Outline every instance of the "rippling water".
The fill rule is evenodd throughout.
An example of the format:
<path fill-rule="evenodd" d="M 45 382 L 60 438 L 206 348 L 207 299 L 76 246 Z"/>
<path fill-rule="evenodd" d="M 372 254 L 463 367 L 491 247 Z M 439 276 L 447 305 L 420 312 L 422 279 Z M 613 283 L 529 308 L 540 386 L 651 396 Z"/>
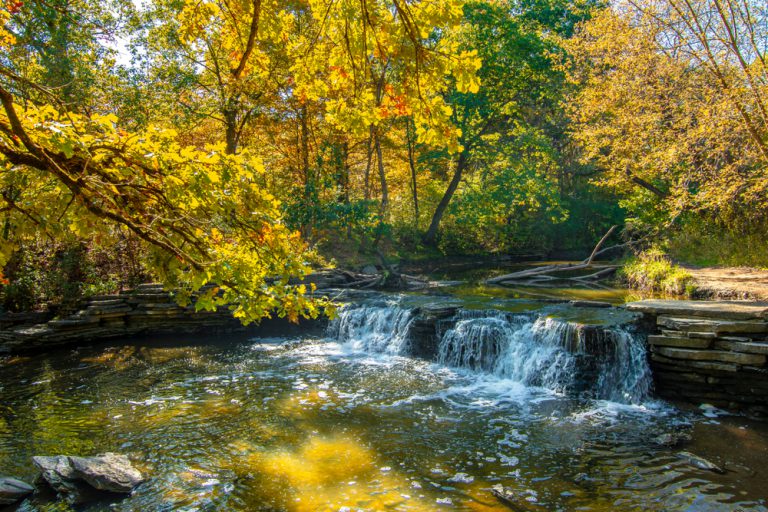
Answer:
<path fill-rule="evenodd" d="M 487 490 L 497 483 L 512 489 L 530 510 L 713 510 L 766 510 L 766 427 L 740 419 L 708 418 L 696 411 L 684 413 L 657 401 L 636 405 L 568 398 L 491 374 L 456 369 L 386 353 L 371 353 L 359 345 L 323 339 L 184 339 L 150 342 L 128 342 L 26 358 L 5 358 L 0 364 L 0 467 L 3 473 L 31 480 L 35 473 L 30 460 L 33 455 L 89 455 L 106 451 L 126 453 L 151 477 L 123 501 L 93 504 L 84 510 L 150 511 L 355 510 L 507 510 Z M 695 440 L 684 448 L 728 467 L 725 476 L 692 468 L 676 456 L 676 450 L 656 447 L 653 436 L 679 429 L 692 431 Z M 19 510 L 69 510 L 63 502 L 26 501 Z"/>

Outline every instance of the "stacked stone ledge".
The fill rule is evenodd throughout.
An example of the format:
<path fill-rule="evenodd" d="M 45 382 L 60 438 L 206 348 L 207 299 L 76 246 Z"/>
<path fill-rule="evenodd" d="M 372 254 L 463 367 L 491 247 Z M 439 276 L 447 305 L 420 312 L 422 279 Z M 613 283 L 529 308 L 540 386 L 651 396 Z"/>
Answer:
<path fill-rule="evenodd" d="M 627 305 L 628 310 L 644 313 L 649 325 L 648 345 L 657 394 L 664 397 L 696 403 L 706 402 L 716 406 L 760 417 L 768 417 L 768 304 L 732 301 L 680 301 L 646 300 Z"/>
<path fill-rule="evenodd" d="M 213 312 L 196 311 L 193 304 L 183 308 L 174 302 L 172 296 L 158 284 L 142 284 L 131 290 L 114 295 L 95 296 L 86 300 L 75 314 L 41 323 L 23 324 L 8 321 L 0 329 L 0 352 L 11 353 L 32 351 L 79 343 L 119 337 L 149 334 L 211 332 L 232 332 L 244 329 L 225 306 Z"/>

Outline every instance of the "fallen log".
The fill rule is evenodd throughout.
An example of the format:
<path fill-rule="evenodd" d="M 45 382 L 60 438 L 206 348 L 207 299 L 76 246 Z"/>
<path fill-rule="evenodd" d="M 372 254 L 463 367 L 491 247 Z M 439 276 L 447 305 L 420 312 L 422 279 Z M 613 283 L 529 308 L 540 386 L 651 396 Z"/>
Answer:
<path fill-rule="evenodd" d="M 600 248 L 615 230 L 618 227 L 614 225 L 607 231 L 594 247 L 589 257 L 579 263 L 547 265 L 503 275 L 485 280 L 485 284 L 513 284 L 512 282 L 524 280 L 530 280 L 535 277 L 550 276 L 548 274 L 596 268 L 603 269 L 584 277 L 594 280 L 610 275 L 609 268 L 613 273 L 618 266 L 601 266 L 593 265 L 594 258 L 600 253 Z M 575 278 L 561 278 L 565 280 L 577 279 Z M 605 275 L 600 273 L 605 271 Z"/>

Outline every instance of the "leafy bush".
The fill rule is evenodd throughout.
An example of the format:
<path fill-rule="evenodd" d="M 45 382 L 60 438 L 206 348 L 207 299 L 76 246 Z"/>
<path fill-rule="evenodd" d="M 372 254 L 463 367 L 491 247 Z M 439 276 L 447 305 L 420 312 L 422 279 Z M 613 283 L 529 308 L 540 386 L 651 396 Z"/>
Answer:
<path fill-rule="evenodd" d="M 674 264 L 665 253 L 658 249 L 653 248 L 643 252 L 625 264 L 621 271 L 621 275 L 626 281 L 630 287 L 646 292 L 658 292 L 671 295 L 690 296 L 694 292 L 693 277 L 688 271 Z"/>
<path fill-rule="evenodd" d="M 90 244 L 84 241 L 75 241 L 63 243 L 40 239 L 28 241 L 14 253 L 9 262 L 2 270 L 7 279 L 6 283 L 0 284 L 0 310 L 17 312 L 37 310 L 49 310 L 64 314 L 73 312 L 83 297 L 101 294 L 112 293 L 150 279 L 140 261 L 142 251 L 138 240 L 128 237 L 116 238 L 110 250 L 88 248 Z"/>

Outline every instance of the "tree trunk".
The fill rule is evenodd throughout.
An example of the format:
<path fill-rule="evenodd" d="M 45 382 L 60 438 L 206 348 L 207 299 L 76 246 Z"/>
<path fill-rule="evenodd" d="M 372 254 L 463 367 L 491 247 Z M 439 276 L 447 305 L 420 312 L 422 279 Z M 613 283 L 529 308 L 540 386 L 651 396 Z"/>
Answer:
<path fill-rule="evenodd" d="M 437 234 L 442 217 L 461 180 L 463 171 L 466 169 L 468 162 L 468 155 L 465 149 L 459 156 L 453 177 L 447 189 L 437 207 L 435 211 L 430 225 L 422 240 L 427 245 L 433 246 L 436 244 Z"/>
<path fill-rule="evenodd" d="M 238 147 L 238 126 L 237 113 L 234 108 L 229 108 L 223 111 L 225 121 L 226 153 L 231 155 L 236 154 Z"/>
<path fill-rule="evenodd" d="M 406 130 L 407 144 L 409 165 L 411 173 L 411 184 L 414 209 L 414 226 L 418 228 L 419 216 L 419 209 L 416 170 L 415 159 L 415 152 L 413 136 L 410 119 L 408 119 Z"/>
<path fill-rule="evenodd" d="M 382 220 L 388 209 L 388 190 L 383 158 L 380 137 L 377 129 L 374 132 L 374 141 L 377 159 L 380 183 L 381 191 L 381 204 L 380 209 L 382 217 Z"/>

